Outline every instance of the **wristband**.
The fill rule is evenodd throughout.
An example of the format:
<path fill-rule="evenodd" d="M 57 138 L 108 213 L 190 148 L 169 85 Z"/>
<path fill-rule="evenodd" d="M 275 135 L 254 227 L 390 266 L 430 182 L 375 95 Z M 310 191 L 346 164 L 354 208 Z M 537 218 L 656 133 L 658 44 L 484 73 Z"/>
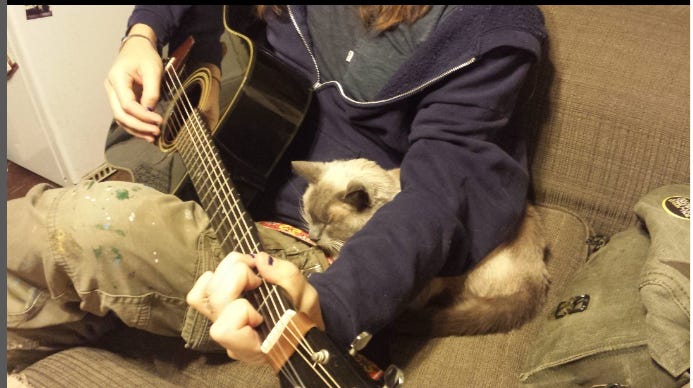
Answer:
<path fill-rule="evenodd" d="M 130 34 L 125 36 L 121 39 L 121 43 L 119 51 L 123 49 L 124 44 L 131 38 L 142 38 L 147 40 L 152 46 L 155 50 L 157 49 L 156 45 L 150 39 L 150 38 L 144 35 L 140 34 Z"/>

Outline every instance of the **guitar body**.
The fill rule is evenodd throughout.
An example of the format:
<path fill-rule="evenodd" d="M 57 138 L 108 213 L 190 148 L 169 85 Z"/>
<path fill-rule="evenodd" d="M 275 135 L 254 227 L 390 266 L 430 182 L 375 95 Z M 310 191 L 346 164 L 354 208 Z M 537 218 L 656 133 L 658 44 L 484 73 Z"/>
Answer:
<path fill-rule="evenodd" d="M 252 16 L 243 16 L 244 7 L 235 7 L 226 19 L 225 30 L 219 39 L 225 53 L 222 59 L 220 80 L 214 79 L 207 65 L 199 63 L 193 55 L 186 59 L 181 72 L 182 83 L 192 104 L 202 112 L 218 111 L 218 120 L 210 116 L 207 123 L 212 132 L 218 149 L 245 203 L 250 203 L 255 194 L 265 188 L 269 175 L 298 131 L 311 101 L 312 93 L 311 82 L 246 36 L 228 27 L 229 22 L 240 24 L 244 20 L 251 20 Z M 188 173 L 177 152 L 170 152 L 172 139 L 165 135 L 176 131 L 166 127 L 178 126 L 171 118 L 180 107 L 175 107 L 176 95 L 172 95 L 162 81 L 161 101 L 156 110 L 163 115 L 162 135 L 154 145 L 132 136 L 114 122 L 109 130 L 105 150 L 106 162 L 115 168 L 129 172 L 134 182 L 143 183 L 166 193 L 174 194 L 184 199 L 197 199 L 189 179 Z M 251 30 L 253 26 L 241 26 Z"/>

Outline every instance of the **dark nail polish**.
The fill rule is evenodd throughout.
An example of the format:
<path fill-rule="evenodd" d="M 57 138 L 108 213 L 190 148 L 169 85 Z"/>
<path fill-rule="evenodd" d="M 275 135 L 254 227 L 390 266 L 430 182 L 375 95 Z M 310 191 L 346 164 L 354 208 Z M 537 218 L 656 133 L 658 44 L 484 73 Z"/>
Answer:
<path fill-rule="evenodd" d="M 155 108 L 151 107 L 147 107 L 147 109 L 151 112 L 153 112 Z"/>
<path fill-rule="evenodd" d="M 255 254 L 251 253 L 250 252 L 249 256 L 254 259 L 255 258 Z"/>
<path fill-rule="evenodd" d="M 273 265 L 274 260 L 273 257 L 269 256 L 268 261 L 268 263 L 270 266 Z"/>

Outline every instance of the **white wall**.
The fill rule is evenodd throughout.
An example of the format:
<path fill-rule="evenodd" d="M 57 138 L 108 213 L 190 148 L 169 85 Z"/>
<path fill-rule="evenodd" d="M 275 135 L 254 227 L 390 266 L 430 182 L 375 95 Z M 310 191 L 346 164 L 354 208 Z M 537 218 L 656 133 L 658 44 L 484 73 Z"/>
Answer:
<path fill-rule="evenodd" d="M 7 10 L 7 52 L 20 66 L 7 83 L 7 159 L 61 185 L 70 185 L 78 182 L 80 178 L 98 168 L 104 161 L 104 143 L 112 115 L 103 84 L 107 72 L 116 56 L 132 5 L 51 5 L 52 17 L 27 20 L 24 5 L 8 5 Z"/>

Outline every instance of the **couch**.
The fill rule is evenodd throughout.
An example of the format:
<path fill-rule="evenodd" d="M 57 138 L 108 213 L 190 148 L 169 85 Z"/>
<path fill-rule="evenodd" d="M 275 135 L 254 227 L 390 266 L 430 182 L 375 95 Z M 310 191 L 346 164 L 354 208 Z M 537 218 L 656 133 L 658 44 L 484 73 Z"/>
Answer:
<path fill-rule="evenodd" d="M 527 358 L 561 299 L 561 293 L 592 252 L 616 233 L 640 222 L 632 210 L 637 200 L 652 189 L 668 184 L 689 182 L 689 74 L 689 6 L 555 6 L 543 5 L 543 10 L 549 35 L 544 58 L 536 68 L 536 88 L 527 94 L 516 118 L 518 123 L 534 131 L 535 142 L 531 152 L 533 198 L 540 211 L 549 243 L 548 267 L 551 277 L 551 287 L 544 310 L 529 323 L 508 333 L 465 337 L 427 338 L 400 337 L 393 341 L 393 360 L 404 372 L 406 387 L 523 387 L 519 375 L 527 370 Z M 268 367 L 244 365 L 221 357 L 201 355 L 185 350 L 178 339 L 154 337 L 123 328 L 105 340 L 116 352 L 97 347 L 81 347 L 62 351 L 38 362 L 25 370 L 24 375 L 30 385 L 53 387 L 208 386 L 277 387 L 277 380 Z"/>

